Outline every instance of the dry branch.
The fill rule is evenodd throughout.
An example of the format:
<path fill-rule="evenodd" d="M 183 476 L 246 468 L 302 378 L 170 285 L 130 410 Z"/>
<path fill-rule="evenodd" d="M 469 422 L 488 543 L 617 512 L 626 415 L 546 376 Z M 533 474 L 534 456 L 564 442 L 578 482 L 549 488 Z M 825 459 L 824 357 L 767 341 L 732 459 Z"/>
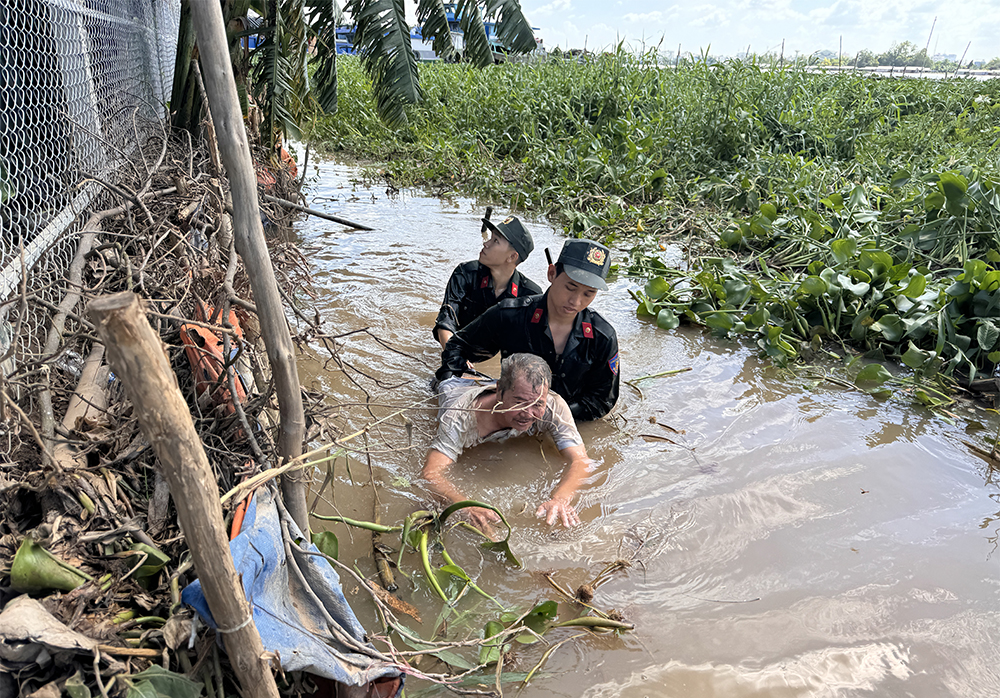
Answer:
<path fill-rule="evenodd" d="M 251 282 L 266 349 L 271 365 L 280 412 L 278 453 L 286 461 L 300 456 L 305 433 L 305 420 L 296 363 L 296 357 L 260 218 L 255 173 L 239 104 L 221 9 L 217 3 L 195 2 L 191 4 L 193 24 L 196 28 L 202 73 L 219 146 L 229 179 L 233 200 L 234 236 Z M 306 474 L 290 472 L 281 480 L 284 503 L 302 532 L 308 535 L 309 527 L 306 493 Z"/>

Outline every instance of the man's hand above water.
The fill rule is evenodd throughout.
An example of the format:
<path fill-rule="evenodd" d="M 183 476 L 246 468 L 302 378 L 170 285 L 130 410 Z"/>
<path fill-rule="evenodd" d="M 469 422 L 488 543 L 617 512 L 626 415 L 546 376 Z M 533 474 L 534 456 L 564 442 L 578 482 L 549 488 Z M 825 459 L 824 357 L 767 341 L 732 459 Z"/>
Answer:
<path fill-rule="evenodd" d="M 579 517 L 574 507 L 567 502 L 559 499 L 552 499 L 540 505 L 536 512 L 536 518 L 545 518 L 547 524 L 551 526 L 558 521 L 564 526 L 568 528 L 578 525 L 580 521 Z"/>

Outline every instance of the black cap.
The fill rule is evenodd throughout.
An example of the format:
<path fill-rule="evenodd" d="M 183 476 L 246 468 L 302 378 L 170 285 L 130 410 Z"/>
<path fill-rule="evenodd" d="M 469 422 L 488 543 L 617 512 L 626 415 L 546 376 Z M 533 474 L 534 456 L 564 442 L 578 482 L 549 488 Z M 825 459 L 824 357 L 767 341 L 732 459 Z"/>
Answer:
<path fill-rule="evenodd" d="M 605 281 L 610 267 L 610 250 L 603 245 L 589 240 L 571 239 L 565 242 L 557 262 L 562 264 L 564 270 L 571 279 L 581 284 L 606 291 L 608 287 Z"/>
<path fill-rule="evenodd" d="M 527 259 L 534 247 L 532 236 L 518 219 L 513 216 L 509 216 L 497 225 L 486 218 L 482 218 L 483 225 L 506 239 L 519 255 L 519 264 Z"/>

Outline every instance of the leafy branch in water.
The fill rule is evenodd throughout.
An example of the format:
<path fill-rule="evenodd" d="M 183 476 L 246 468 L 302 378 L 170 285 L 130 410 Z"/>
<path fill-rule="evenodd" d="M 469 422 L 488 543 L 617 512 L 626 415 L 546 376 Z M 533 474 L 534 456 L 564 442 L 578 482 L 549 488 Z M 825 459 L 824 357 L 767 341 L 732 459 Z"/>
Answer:
<path fill-rule="evenodd" d="M 437 625 L 454 631 L 479 614 L 459 613 L 458 605 L 470 589 L 498 608 L 486 622 L 479 638 L 453 641 L 432 641 L 424 639 L 399 621 L 394 611 L 401 610 L 419 620 L 414 609 L 395 599 L 387 599 L 385 592 L 364 580 L 354 570 L 347 570 L 370 591 L 386 627 L 387 635 L 383 640 L 391 646 L 391 636 L 395 635 L 413 651 L 391 651 L 392 656 L 408 658 L 428 654 L 463 672 L 460 677 L 472 674 L 497 664 L 497 672 L 503 680 L 530 680 L 558 646 L 569 640 L 585 637 L 586 633 L 571 636 L 551 647 L 527 675 L 508 675 L 502 673 L 503 656 L 516 644 L 533 644 L 554 628 L 580 628 L 592 632 L 623 632 L 635 628 L 614 612 L 604 612 L 591 605 L 592 593 L 586 602 L 572 595 L 566 598 L 573 608 L 581 608 L 586 612 L 559 621 L 559 604 L 553 600 L 544 601 L 523 612 L 511 608 L 481 588 L 473 579 L 450 555 L 444 543 L 445 533 L 456 527 L 466 528 L 486 539 L 482 547 L 502 554 L 507 562 L 516 568 L 521 565 L 509 547 L 511 529 L 501 510 L 482 502 L 470 500 L 453 504 L 437 514 L 424 510 L 411 513 L 398 526 L 386 526 L 340 517 L 317 517 L 365 530 L 400 534 L 400 548 L 397 566 L 401 570 L 406 548 L 416 552 L 426 584 L 444 604 Z M 464 522 L 449 527 L 445 524 L 452 515 L 468 507 L 481 507 L 498 513 L 507 530 L 504 540 L 494 541 Z M 314 540 L 332 563 L 345 570 L 330 552 L 337 552 L 336 535 L 326 531 L 314 535 Z M 455 650 L 477 647 L 477 658 L 473 662 Z M 595 585 L 609 576 L 607 567 L 595 580 Z M 443 562 L 439 567 L 434 560 L 438 555 Z M 548 575 L 556 589 L 561 589 Z"/>

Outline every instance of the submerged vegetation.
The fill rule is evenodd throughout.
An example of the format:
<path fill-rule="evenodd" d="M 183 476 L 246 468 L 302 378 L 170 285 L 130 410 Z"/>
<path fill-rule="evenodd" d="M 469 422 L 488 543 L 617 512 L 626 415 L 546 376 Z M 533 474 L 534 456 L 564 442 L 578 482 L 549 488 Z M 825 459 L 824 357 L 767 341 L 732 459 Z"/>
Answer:
<path fill-rule="evenodd" d="M 684 321 L 702 324 L 721 335 L 750 334 L 779 363 L 828 347 L 830 342 L 899 359 L 927 379 L 940 382 L 942 374 L 971 381 L 1000 362 L 1000 231 L 1000 81 L 880 79 L 854 74 L 824 75 L 742 62 L 710 65 L 700 60 L 665 70 L 653 54 L 635 57 L 621 50 L 589 60 L 552 59 L 475 71 L 463 65 L 421 64 L 424 100 L 410 111 L 408 128 L 394 131 L 377 120 L 363 73 L 350 59 L 340 63 L 341 113 L 318 121 L 311 140 L 371 163 L 368 172 L 398 186 L 422 184 L 505 202 L 513 210 L 540 210 L 562 223 L 569 234 L 631 245 L 626 271 L 649 280 L 635 295 L 639 311 L 667 330 Z M 860 374 L 858 381 L 878 391 L 891 374 L 874 366 Z M 951 383 L 918 391 L 927 404 L 944 404 Z"/>

